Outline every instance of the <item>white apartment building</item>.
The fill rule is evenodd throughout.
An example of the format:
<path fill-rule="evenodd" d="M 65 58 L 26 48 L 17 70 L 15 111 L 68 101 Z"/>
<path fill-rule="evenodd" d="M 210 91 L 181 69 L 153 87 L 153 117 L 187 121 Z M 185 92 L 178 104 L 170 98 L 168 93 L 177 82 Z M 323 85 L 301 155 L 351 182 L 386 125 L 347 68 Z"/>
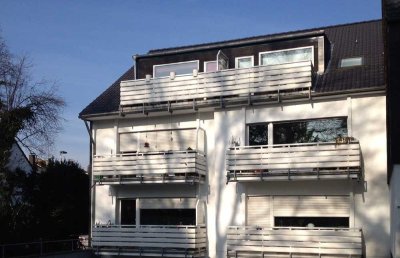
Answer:
<path fill-rule="evenodd" d="M 99 255 L 150 257 L 390 257 L 390 196 L 387 181 L 386 87 L 385 83 L 382 21 L 369 21 L 212 43 L 155 50 L 136 56 L 134 65 L 80 113 L 88 128 L 91 140 L 91 201 L 91 245 Z"/>

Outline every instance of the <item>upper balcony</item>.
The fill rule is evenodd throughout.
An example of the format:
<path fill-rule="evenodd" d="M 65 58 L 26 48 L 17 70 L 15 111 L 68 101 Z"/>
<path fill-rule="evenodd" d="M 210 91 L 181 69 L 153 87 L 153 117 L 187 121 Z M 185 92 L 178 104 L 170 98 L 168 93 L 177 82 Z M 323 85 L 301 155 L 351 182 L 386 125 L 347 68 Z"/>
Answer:
<path fill-rule="evenodd" d="M 362 233 L 360 229 L 338 228 L 283 228 L 279 227 L 269 228 L 265 228 L 253 226 L 232 226 L 228 228 L 227 243 L 227 257 L 292 257 L 293 254 L 297 257 L 362 257 Z"/>
<path fill-rule="evenodd" d="M 252 146 L 242 146 L 230 148 L 227 152 L 227 181 L 261 181 L 284 180 L 309 179 L 311 180 L 322 179 L 359 179 L 361 176 L 361 157 L 360 146 L 358 142 L 353 141 L 348 143 L 342 144 L 333 142 L 321 143 L 280 144 L 274 145 Z"/>
<path fill-rule="evenodd" d="M 93 228 L 93 234 L 92 245 L 97 255 L 126 255 L 144 257 L 148 256 L 151 257 L 205 257 L 207 248 L 206 231 L 206 226 L 140 226 L 118 225 L 110 225 L 106 226 L 97 226 Z"/>
<path fill-rule="evenodd" d="M 150 78 L 127 81 L 122 81 L 120 85 L 121 93 L 121 100 L 120 104 L 122 108 L 144 109 L 142 111 L 147 111 L 155 109 L 159 109 L 165 106 L 169 108 L 173 105 L 177 107 L 182 106 L 186 108 L 215 105 L 225 106 L 240 101 L 250 104 L 259 100 L 279 100 L 286 96 L 301 96 L 310 97 L 313 80 L 313 69 L 310 61 L 303 61 L 276 65 L 259 66 L 248 68 L 222 70 L 217 72 L 199 73 L 195 69 L 192 75 L 183 75 L 160 78 Z"/>
<path fill-rule="evenodd" d="M 107 184 L 116 184 L 159 183 L 187 183 L 204 182 L 206 174 L 206 160 L 205 155 L 198 151 L 191 150 L 189 151 L 147 152 L 139 152 L 127 154 L 112 155 L 108 156 L 100 155 L 95 155 L 93 161 L 93 175 L 96 182 Z"/>

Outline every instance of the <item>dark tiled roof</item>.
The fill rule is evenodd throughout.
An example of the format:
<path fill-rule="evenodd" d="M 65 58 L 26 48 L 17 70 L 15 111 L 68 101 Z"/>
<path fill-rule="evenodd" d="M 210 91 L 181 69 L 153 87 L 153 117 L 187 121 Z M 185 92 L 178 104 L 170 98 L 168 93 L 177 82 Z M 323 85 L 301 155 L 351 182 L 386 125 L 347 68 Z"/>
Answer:
<path fill-rule="evenodd" d="M 328 39 L 331 43 L 331 56 L 326 70 L 324 74 L 318 78 L 318 82 L 314 90 L 317 92 L 324 92 L 352 90 L 375 87 L 384 85 L 384 62 L 382 25 L 381 21 L 373 21 L 369 22 L 332 27 L 325 29 L 325 33 Z M 348 68 L 339 68 L 340 59 L 350 57 L 363 57 L 363 65 L 358 67 Z"/>
<path fill-rule="evenodd" d="M 80 112 L 79 117 L 86 115 L 93 114 L 98 114 L 110 112 L 114 112 L 119 110 L 120 100 L 120 82 L 126 80 L 134 80 L 134 66 L 127 70 L 124 74 L 109 87 L 99 96 Z"/>
<path fill-rule="evenodd" d="M 162 54 L 163 52 L 193 50 L 193 48 L 201 48 L 227 43 L 241 42 L 242 43 L 258 41 L 262 39 L 274 38 L 274 40 L 280 37 L 284 38 L 289 35 L 304 33 L 314 33 L 323 30 L 327 38 L 330 43 L 331 53 L 330 59 L 325 73 L 317 78 L 317 82 L 313 90 L 318 93 L 322 93 L 373 88 L 374 87 L 384 86 L 384 64 L 383 47 L 382 24 L 380 20 L 371 21 L 332 26 L 300 31 L 283 33 L 221 42 L 166 49 L 154 50 L 150 51 L 149 54 Z M 91 115 L 118 111 L 120 98 L 120 81 L 134 79 L 134 70 L 132 66 L 128 71 L 124 74 L 80 113 L 80 117 L 87 115 Z M 360 56 L 363 58 L 363 66 L 348 68 L 339 68 L 339 63 L 342 58 L 355 57 Z"/>

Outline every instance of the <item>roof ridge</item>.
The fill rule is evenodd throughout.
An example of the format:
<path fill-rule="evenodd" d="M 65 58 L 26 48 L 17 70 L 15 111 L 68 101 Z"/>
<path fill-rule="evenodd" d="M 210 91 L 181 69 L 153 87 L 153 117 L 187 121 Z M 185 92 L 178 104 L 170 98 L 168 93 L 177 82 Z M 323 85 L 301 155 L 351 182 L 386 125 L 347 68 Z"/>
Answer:
<path fill-rule="evenodd" d="M 283 32 L 268 34 L 253 36 L 241 38 L 224 40 L 220 41 L 210 42 L 198 44 L 186 45 L 181 46 L 164 48 L 156 49 L 152 49 L 142 56 L 146 56 L 148 54 L 154 54 L 161 53 L 166 51 L 181 50 L 199 47 L 211 46 L 213 45 L 224 44 L 237 41 L 252 40 L 260 39 L 264 37 L 269 37 L 289 34 L 294 33 L 300 33 L 309 32 L 334 28 L 347 26 L 363 24 L 375 22 L 379 22 L 383 19 L 373 19 L 375 20 L 362 21 L 346 23 L 334 25 L 330 25 L 321 27 L 310 28 L 306 29 L 294 30 Z"/>

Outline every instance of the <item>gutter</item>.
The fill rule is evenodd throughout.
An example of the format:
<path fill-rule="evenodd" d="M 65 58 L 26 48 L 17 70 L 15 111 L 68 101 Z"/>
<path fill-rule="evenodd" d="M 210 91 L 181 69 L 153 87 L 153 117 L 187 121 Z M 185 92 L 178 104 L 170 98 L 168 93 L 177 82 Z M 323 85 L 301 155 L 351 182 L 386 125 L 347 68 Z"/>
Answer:
<path fill-rule="evenodd" d="M 321 92 L 312 92 L 311 99 L 315 100 L 318 99 L 328 99 L 333 97 L 337 97 L 358 96 L 363 96 L 373 94 L 386 94 L 386 85 L 377 86 L 373 87 L 360 89 L 344 90 L 339 91 Z M 83 115 L 79 115 L 79 118 L 85 121 L 90 121 L 94 118 L 105 117 L 116 117 L 120 116 L 120 110 L 116 111 L 106 112 L 100 113 Z M 291 100 L 282 100 L 282 103 L 299 102 L 303 101 L 305 99 L 295 99 Z M 264 103 L 268 105 L 268 102 Z"/>
<path fill-rule="evenodd" d="M 211 43 L 202 45 L 196 45 L 174 49 L 155 50 L 154 52 L 150 52 L 146 54 L 139 55 L 135 55 L 136 59 L 141 58 L 160 56 L 190 52 L 198 51 L 203 50 L 208 50 L 225 48 L 230 47 L 236 47 L 244 45 L 255 44 L 265 42 L 265 43 L 273 41 L 284 40 L 313 37 L 317 36 L 321 36 L 325 35 L 325 30 L 312 30 L 314 31 L 301 32 L 285 33 L 284 35 L 280 34 L 277 34 L 269 36 L 262 36 L 254 38 L 247 38 L 239 40 L 229 41 L 223 41 L 215 43 Z"/>

